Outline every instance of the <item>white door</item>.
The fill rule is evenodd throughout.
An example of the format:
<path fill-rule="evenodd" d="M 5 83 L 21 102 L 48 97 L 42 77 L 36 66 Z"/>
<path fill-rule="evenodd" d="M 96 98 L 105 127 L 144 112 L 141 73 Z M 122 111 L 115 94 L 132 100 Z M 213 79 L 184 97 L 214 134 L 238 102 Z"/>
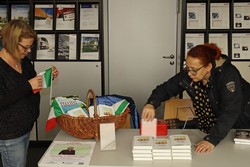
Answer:
<path fill-rule="evenodd" d="M 109 28 L 109 86 L 110 94 L 117 94 L 131 97 L 134 99 L 137 108 L 140 112 L 151 92 L 157 85 L 167 80 L 176 73 L 176 48 L 177 16 L 177 0 L 108 0 Z M 171 59 L 167 57 L 174 57 Z"/>

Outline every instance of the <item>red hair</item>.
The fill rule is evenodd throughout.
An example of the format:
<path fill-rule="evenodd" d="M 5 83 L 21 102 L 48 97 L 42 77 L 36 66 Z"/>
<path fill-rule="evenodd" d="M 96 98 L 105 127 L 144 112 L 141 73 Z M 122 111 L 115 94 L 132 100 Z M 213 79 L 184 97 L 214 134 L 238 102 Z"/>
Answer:
<path fill-rule="evenodd" d="M 201 63 L 206 66 L 207 65 L 210 63 L 214 64 L 215 60 L 217 60 L 219 59 L 221 55 L 221 51 L 215 44 L 211 43 L 204 43 L 206 44 L 198 45 L 197 45 L 188 51 L 187 56 L 191 56 L 191 57 L 200 59 Z"/>

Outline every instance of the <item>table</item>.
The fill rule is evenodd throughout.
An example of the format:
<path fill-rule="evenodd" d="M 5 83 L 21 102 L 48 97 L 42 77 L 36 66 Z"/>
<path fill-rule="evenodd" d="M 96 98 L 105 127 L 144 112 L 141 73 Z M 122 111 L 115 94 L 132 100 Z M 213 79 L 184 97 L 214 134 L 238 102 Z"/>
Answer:
<path fill-rule="evenodd" d="M 92 157 L 90 163 L 90 167 L 122 167 L 126 166 L 139 167 L 153 166 L 160 167 L 196 167 L 237 167 L 237 165 L 244 166 L 249 166 L 250 162 L 250 145 L 238 145 L 234 144 L 233 139 L 234 134 L 236 130 L 231 130 L 224 140 L 218 145 L 215 148 L 212 152 L 199 154 L 193 151 L 192 156 L 193 160 L 163 160 L 141 161 L 133 161 L 132 156 L 132 143 L 134 135 L 139 135 L 139 129 L 117 129 L 116 132 L 116 142 L 117 146 L 115 151 L 100 151 L 100 142 L 97 142 L 93 152 Z M 193 145 L 202 139 L 206 135 L 197 129 L 168 129 L 168 135 L 173 134 L 188 134 L 192 144 L 192 148 L 194 151 Z M 63 131 L 60 131 L 54 140 L 59 141 L 82 141 L 84 139 L 79 139 L 74 137 L 67 134 Z M 94 139 L 86 139 L 85 141 L 94 141 Z M 37 165 L 40 167 L 45 167 L 41 166 Z"/>

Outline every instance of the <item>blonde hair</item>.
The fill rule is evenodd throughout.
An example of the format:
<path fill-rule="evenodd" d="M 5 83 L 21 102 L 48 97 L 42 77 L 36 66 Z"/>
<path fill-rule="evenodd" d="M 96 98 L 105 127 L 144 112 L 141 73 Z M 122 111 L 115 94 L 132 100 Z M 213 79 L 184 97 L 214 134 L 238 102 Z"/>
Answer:
<path fill-rule="evenodd" d="M 22 21 L 18 20 L 12 20 L 5 24 L 1 31 L 2 40 L 3 48 L 5 48 L 5 50 L 17 59 L 20 60 L 18 48 L 19 42 L 21 42 L 22 39 L 29 39 L 31 38 L 36 39 L 37 35 L 36 33 L 30 25 Z"/>

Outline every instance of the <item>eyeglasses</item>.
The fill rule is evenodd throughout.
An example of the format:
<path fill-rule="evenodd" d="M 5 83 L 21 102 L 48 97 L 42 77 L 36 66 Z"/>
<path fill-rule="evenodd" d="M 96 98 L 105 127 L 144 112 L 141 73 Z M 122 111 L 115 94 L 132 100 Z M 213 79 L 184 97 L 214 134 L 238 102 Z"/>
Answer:
<path fill-rule="evenodd" d="M 26 47 L 19 43 L 18 43 L 24 50 L 25 52 L 29 50 L 30 49 L 31 50 L 34 46 L 34 45 L 33 43 L 30 47 Z"/>
<path fill-rule="evenodd" d="M 184 64 L 183 69 L 184 71 L 188 73 L 189 73 L 194 76 L 197 75 L 197 72 L 204 67 L 206 66 L 204 65 L 201 67 L 197 69 L 192 69 L 194 68 L 189 69 L 191 68 L 187 66 L 185 65 Z"/>

